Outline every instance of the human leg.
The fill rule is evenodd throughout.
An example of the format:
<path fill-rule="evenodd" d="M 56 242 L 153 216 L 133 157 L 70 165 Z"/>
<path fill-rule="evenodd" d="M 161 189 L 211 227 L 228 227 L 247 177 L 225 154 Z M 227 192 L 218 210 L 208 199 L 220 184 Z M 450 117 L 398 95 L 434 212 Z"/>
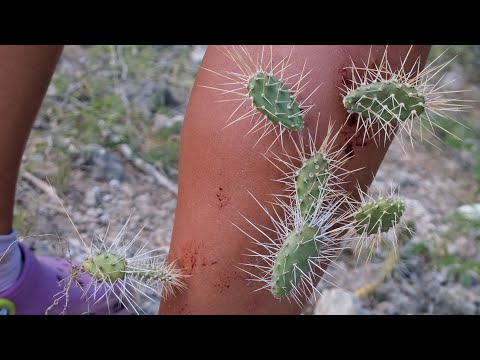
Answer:
<path fill-rule="evenodd" d="M 254 146 L 258 139 L 254 134 L 243 136 L 251 129 L 250 121 L 242 121 L 225 128 L 225 122 L 239 105 L 232 102 L 218 102 L 218 93 L 198 85 L 210 85 L 214 82 L 229 82 L 202 68 L 220 71 L 238 71 L 234 62 L 228 60 L 221 51 L 211 47 L 207 51 L 197 78 L 186 113 L 180 148 L 179 194 L 169 259 L 174 261 L 190 275 L 186 280 L 188 289 L 183 293 L 163 301 L 161 307 L 161 314 L 271 314 L 297 314 L 302 310 L 297 304 L 275 299 L 268 290 L 254 292 L 256 286 L 247 281 L 248 275 L 239 269 L 239 265 L 247 260 L 244 255 L 251 244 L 251 239 L 231 224 L 246 225 L 241 214 L 261 225 L 268 226 L 268 217 L 247 192 L 251 192 L 263 205 L 271 200 L 269 194 L 282 192 L 281 183 L 271 181 L 280 177 L 280 172 L 266 161 L 263 154 L 274 138 L 273 133 L 264 138 L 258 145 Z M 291 55 L 293 63 L 291 70 L 300 73 L 306 59 L 316 68 L 312 72 L 313 81 L 306 87 L 305 94 L 312 92 L 319 83 L 324 84 L 309 98 L 321 115 L 318 121 L 319 136 L 316 143 L 322 143 L 330 119 L 337 120 L 336 130 L 341 131 L 340 142 L 349 139 L 355 131 L 355 126 L 344 124 L 347 114 L 342 104 L 339 88 L 349 75 L 345 68 L 351 64 L 351 59 L 367 61 L 378 64 L 384 54 L 385 46 L 328 46 L 297 46 Z M 350 170 L 361 169 L 348 178 L 351 182 L 344 187 L 351 190 L 357 180 L 364 187 L 369 186 L 383 159 L 389 144 L 378 146 L 371 141 L 364 144 L 353 143 L 349 149 L 354 155 L 345 167 Z M 391 46 L 388 53 L 391 66 L 398 67 L 411 46 Z M 291 46 L 273 46 L 272 58 L 275 65 L 290 55 Z M 414 46 L 409 55 L 411 67 L 419 55 L 424 62 L 430 46 Z M 306 127 L 313 132 L 317 125 L 317 117 L 313 111 L 306 119 Z M 262 51 L 261 47 L 247 47 L 255 60 Z M 281 153 L 280 145 L 278 141 L 271 148 L 272 152 Z M 284 144 L 291 149 L 291 144 Z"/>

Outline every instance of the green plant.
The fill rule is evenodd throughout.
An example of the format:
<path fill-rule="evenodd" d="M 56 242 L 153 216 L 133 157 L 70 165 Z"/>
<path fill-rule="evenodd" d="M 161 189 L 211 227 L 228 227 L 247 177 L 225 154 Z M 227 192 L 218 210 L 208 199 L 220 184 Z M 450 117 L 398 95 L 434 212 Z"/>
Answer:
<path fill-rule="evenodd" d="M 472 160 L 472 164 L 470 169 L 474 177 L 475 178 L 480 181 L 480 128 L 475 118 L 464 116 L 462 119 L 462 125 L 457 122 L 453 122 L 442 116 L 435 114 L 431 114 L 431 116 L 440 126 L 435 129 L 435 137 L 439 138 L 443 143 L 458 151 L 464 151 L 469 153 Z"/>
<path fill-rule="evenodd" d="M 397 127 L 408 136 L 409 141 L 413 141 L 414 130 L 417 130 L 423 140 L 423 132 L 433 133 L 435 128 L 444 129 L 431 114 L 438 114 L 451 121 L 457 121 L 448 114 L 468 109 L 465 100 L 448 96 L 459 92 L 444 90 L 444 85 L 434 79 L 451 61 L 441 64 L 436 64 L 441 55 L 420 71 L 420 59 L 416 59 L 415 64 L 409 69 L 405 67 L 408 57 L 402 59 L 401 66 L 398 70 L 394 70 L 389 61 L 387 48 L 380 64 L 374 67 L 358 66 L 352 61 L 351 69 L 352 77 L 351 84 L 345 84 L 343 91 L 343 104 L 350 114 L 356 114 L 358 119 L 357 124 L 357 130 L 365 129 L 364 136 L 378 140 L 391 140 L 395 134 Z M 366 63 L 371 63 L 369 58 Z"/>
<path fill-rule="evenodd" d="M 327 178 L 329 174 L 328 161 L 323 153 L 319 152 L 317 155 L 312 157 L 305 162 L 300 169 L 296 178 L 297 196 L 301 213 L 305 217 L 311 216 L 314 209 L 314 204 L 319 198 L 322 187 L 325 186 Z"/>
<path fill-rule="evenodd" d="M 145 251 L 145 244 L 131 256 L 130 249 L 139 236 L 140 232 L 136 234 L 134 238 L 128 241 L 123 240 L 126 227 L 130 219 L 128 219 L 114 240 L 110 242 L 106 241 L 108 230 L 103 239 L 97 236 L 96 241 L 89 244 L 77 233 L 80 238 L 85 259 L 77 270 L 72 266 L 71 280 L 76 280 L 79 273 L 88 273 L 92 278 L 92 282 L 86 286 L 93 287 L 95 291 L 84 301 L 98 301 L 97 294 L 101 288 L 104 297 L 115 296 L 128 309 L 138 314 L 143 311 L 136 301 L 136 295 L 143 295 L 150 299 L 146 291 L 152 291 L 157 295 L 165 297 L 173 294 L 177 291 L 182 291 L 185 287 L 181 270 L 176 267 L 174 263 L 167 264 L 162 253 L 157 250 Z M 70 287 L 66 287 L 63 292 L 58 294 L 57 298 L 66 296 Z M 68 280 L 67 285 L 73 282 Z"/>
<path fill-rule="evenodd" d="M 149 139 L 145 141 L 142 147 L 142 152 L 145 154 L 144 157 L 146 161 L 153 164 L 157 162 L 160 162 L 163 169 L 169 177 L 176 179 L 177 175 L 175 171 L 178 166 L 178 160 L 180 141 L 180 135 L 183 122 L 175 122 L 173 125 L 163 128 L 155 134 L 151 135 Z"/>
<path fill-rule="evenodd" d="M 460 65 L 462 71 L 471 83 L 477 84 L 480 83 L 480 72 L 478 71 L 480 64 L 480 45 L 434 45 L 431 50 L 429 58 L 431 61 L 437 57 L 447 50 L 451 53 L 455 55 L 455 63 Z"/>
<path fill-rule="evenodd" d="M 421 116 L 424 112 L 425 97 L 421 95 L 415 87 L 409 84 L 405 84 L 394 80 L 386 80 L 360 86 L 354 90 L 347 93 L 343 99 L 343 104 L 349 111 L 360 114 L 364 118 L 376 117 L 378 120 L 390 123 L 396 125 L 399 121 L 403 122 L 414 116 Z"/>
<path fill-rule="evenodd" d="M 281 138 L 282 133 L 286 130 L 298 131 L 304 128 L 305 117 L 312 107 L 308 102 L 311 96 L 316 92 L 320 85 L 308 94 L 303 94 L 312 70 L 306 71 L 306 61 L 300 73 L 292 73 L 291 55 L 294 50 L 293 46 L 289 56 L 285 56 L 281 61 L 274 65 L 273 61 L 272 48 L 261 47 L 257 49 L 258 53 L 249 52 L 245 46 L 230 46 L 222 48 L 218 48 L 234 66 L 235 70 L 218 72 L 214 69 L 205 69 L 226 81 L 218 84 L 200 86 L 218 91 L 222 95 L 230 97 L 219 101 L 230 101 L 239 102 L 238 106 L 227 120 L 227 127 L 240 121 L 247 120 L 253 123 L 248 133 L 261 132 L 260 140 L 273 131 L 277 134 L 276 139 Z M 243 104 L 251 104 L 246 112 Z"/>
<path fill-rule="evenodd" d="M 405 206 L 403 202 L 400 198 L 394 197 L 386 198 L 380 197 L 374 201 L 369 202 L 363 205 L 358 211 L 355 216 L 354 225 L 353 225 L 357 233 L 361 234 L 365 232 L 368 235 L 373 235 L 379 233 L 386 232 L 397 225 L 401 218 L 405 209 Z"/>
<path fill-rule="evenodd" d="M 253 76 L 248 81 L 248 93 L 255 107 L 271 121 L 275 124 L 281 124 L 289 130 L 301 130 L 304 126 L 304 121 L 301 110 L 293 95 L 286 87 L 282 81 L 276 78 L 263 72 L 259 72 Z"/>
<path fill-rule="evenodd" d="M 436 261 L 437 266 L 441 268 L 447 268 L 449 276 L 452 280 L 459 281 L 465 285 L 470 287 L 472 281 L 471 272 L 473 272 L 480 275 L 480 261 L 474 260 L 466 260 L 454 255 L 446 253 Z"/>
<path fill-rule="evenodd" d="M 128 220 L 123 228 L 111 244 L 107 244 L 104 239 L 96 239 L 101 240 L 98 245 L 94 245 L 86 251 L 86 259 L 82 264 L 82 270 L 89 274 L 98 282 L 97 287 L 106 286 L 112 293 L 117 286 L 123 289 L 121 299 L 125 306 L 136 312 L 141 311 L 140 307 L 136 306 L 132 291 L 143 295 L 146 289 L 153 290 L 158 294 L 166 296 L 186 287 L 182 281 L 182 273 L 172 264 L 168 265 L 162 260 L 163 254 L 154 255 L 158 251 L 139 251 L 133 255 L 129 255 L 129 249 L 132 244 L 138 237 L 139 233 L 135 236 L 133 240 L 126 242 L 122 240 L 125 227 L 128 223 Z"/>
<path fill-rule="evenodd" d="M 34 218 L 28 213 L 26 209 L 21 208 L 17 206 L 14 216 L 12 225 L 22 237 L 28 237 L 32 229 L 35 224 Z"/>
<path fill-rule="evenodd" d="M 287 185 L 287 200 L 283 200 L 284 195 L 276 195 L 272 215 L 265 207 L 261 207 L 269 215 L 277 234 L 272 239 L 259 227 L 249 222 L 260 234 L 268 237 L 270 244 L 266 247 L 267 253 L 263 254 L 251 249 L 255 261 L 245 264 L 263 272 L 262 278 L 275 298 L 289 297 L 300 303 L 303 296 L 315 294 L 315 284 L 322 262 L 334 262 L 342 244 L 350 240 L 351 219 L 353 212 L 348 195 L 339 187 L 352 172 L 342 168 L 348 158 L 343 148 L 335 150 L 335 145 L 339 132 L 334 133 L 334 124 L 330 123 L 325 137 L 320 147 L 314 146 L 318 128 L 314 134 L 308 133 L 308 141 L 303 141 L 304 134 L 297 134 L 298 138 L 291 137 L 297 151 L 295 155 L 289 154 L 273 155 L 272 163 L 283 172 L 283 176 L 279 181 Z M 262 236 L 258 238 L 251 236 L 257 246 L 262 244 Z M 278 207 L 282 210 L 278 212 L 274 207 Z M 284 216 L 279 215 L 283 212 Z"/>
<path fill-rule="evenodd" d="M 335 261 L 344 243 L 351 240 L 347 235 L 351 226 L 348 221 L 352 214 L 347 197 L 326 198 L 326 188 L 322 189 L 312 216 L 303 217 L 291 198 L 286 203 L 282 198 L 277 196 L 273 205 L 273 211 L 269 211 L 254 198 L 268 216 L 275 230 L 272 235 L 261 226 L 256 225 L 247 219 L 248 223 L 254 228 L 259 235 L 255 236 L 238 227 L 237 228 L 252 239 L 254 247 L 250 249 L 249 257 L 253 257 L 253 261 L 242 264 L 248 268 L 254 268 L 253 272 L 244 268 L 240 268 L 252 276 L 251 280 L 263 282 L 263 288 L 268 288 L 274 297 L 279 298 L 286 297 L 302 305 L 304 297 L 315 297 L 317 290 L 315 284 L 319 278 L 319 274 L 323 271 L 324 279 L 329 273 L 321 267 L 327 262 L 335 265 Z M 256 247 L 262 248 L 264 252 L 259 252 Z"/>
<path fill-rule="evenodd" d="M 176 267 L 174 262 L 168 264 L 163 253 L 159 249 L 145 250 L 147 242 L 132 254 L 132 250 L 139 238 L 142 229 L 130 240 L 125 241 L 124 236 L 130 220 L 129 217 L 113 241 L 107 241 L 108 227 L 103 238 L 97 235 L 94 241 L 86 242 L 68 214 L 59 197 L 55 195 L 71 223 L 79 239 L 84 259 L 79 266 L 72 264 L 69 277 L 60 281 L 65 283 L 64 289 L 56 295 L 51 306 L 47 309 L 46 314 L 62 298 L 67 298 L 64 311 L 68 305 L 68 294 L 72 285 L 77 283 L 82 272 L 91 276 L 91 282 L 81 286 L 93 287 L 94 291 L 84 301 L 101 301 L 97 297 L 98 290 L 102 289 L 103 297 L 115 296 L 122 304 L 126 308 L 138 314 L 143 311 L 136 301 L 136 295 L 142 295 L 151 298 L 146 291 L 152 291 L 157 295 L 165 297 L 173 294 L 186 288 L 183 278 L 182 270 Z"/>
<path fill-rule="evenodd" d="M 372 256 L 374 251 L 383 242 L 390 243 L 394 248 L 398 248 L 398 235 L 400 234 L 404 237 L 412 235 L 413 231 L 403 220 L 403 216 L 406 209 L 404 201 L 399 196 L 392 188 L 389 194 L 380 193 L 376 198 L 363 191 L 359 185 L 357 185 L 357 190 L 361 200 L 355 205 L 356 209 L 352 221 L 352 230 L 359 236 L 355 238 L 354 251 L 359 256 L 364 249 L 369 250 L 367 261 Z"/>

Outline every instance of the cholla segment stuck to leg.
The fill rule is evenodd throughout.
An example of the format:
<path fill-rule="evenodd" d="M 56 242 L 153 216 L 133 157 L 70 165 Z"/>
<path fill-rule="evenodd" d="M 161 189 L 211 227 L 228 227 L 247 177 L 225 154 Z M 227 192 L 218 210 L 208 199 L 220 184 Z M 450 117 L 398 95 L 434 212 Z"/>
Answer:
<path fill-rule="evenodd" d="M 214 69 L 204 68 L 206 70 L 213 73 L 224 80 L 224 82 L 199 86 L 215 90 L 227 97 L 218 102 L 238 102 L 237 106 L 228 118 L 226 127 L 241 121 L 249 121 L 250 125 L 249 133 L 260 133 L 257 143 L 264 137 L 273 132 L 276 136 L 274 140 L 281 139 L 284 130 L 298 131 L 304 128 L 305 117 L 313 106 L 310 99 L 321 85 L 307 92 L 309 81 L 312 69 L 306 70 L 306 59 L 300 71 L 293 70 L 292 54 L 294 50 L 293 45 L 290 54 L 279 60 L 274 58 L 272 45 L 259 47 L 257 52 L 242 45 L 235 45 L 218 48 L 235 67 L 235 71 L 218 71 Z"/>
<path fill-rule="evenodd" d="M 286 184 L 286 194 L 274 195 L 273 215 L 262 205 L 263 210 L 268 214 L 273 225 L 271 230 L 249 223 L 268 240 L 267 244 L 241 229 L 240 230 L 253 239 L 256 244 L 268 251 L 266 255 L 251 249 L 255 261 L 246 265 L 260 270 L 263 275 L 259 276 L 252 272 L 248 272 L 258 281 L 264 282 L 275 298 L 286 297 L 300 303 L 302 297 L 310 298 L 316 291 L 315 283 L 321 272 L 328 275 L 327 271 L 319 269 L 322 262 L 334 261 L 343 243 L 350 238 L 343 236 L 349 233 L 350 220 L 354 210 L 350 205 L 349 199 L 341 186 L 345 181 L 346 176 L 352 172 L 343 167 L 348 159 L 342 147 L 335 149 L 339 132 L 334 133 L 334 123 L 330 122 L 323 140 L 320 146 L 316 146 L 318 123 L 313 134 L 308 130 L 289 134 L 288 140 L 292 142 L 294 153 L 289 153 L 284 147 L 284 153 L 280 155 L 272 154 L 270 161 L 284 176 L 276 181 Z M 259 259 L 263 264 L 259 265 Z"/>
<path fill-rule="evenodd" d="M 364 137 L 385 142 L 393 137 L 398 126 L 400 138 L 405 132 L 413 146 L 414 131 L 418 132 L 422 141 L 424 130 L 435 136 L 434 131 L 436 127 L 450 133 L 439 124 L 432 114 L 460 123 L 452 117 L 452 113 L 468 109 L 467 100 L 451 96 L 463 91 L 449 91 L 443 88 L 448 84 L 442 84 L 443 75 L 436 78 L 452 60 L 442 64 L 437 63 L 442 54 L 420 71 L 420 59 L 419 57 L 409 69 L 406 65 L 411 49 L 401 63 L 398 70 L 394 70 L 388 59 L 388 46 L 379 65 L 367 66 L 370 62 L 370 54 L 366 64 L 358 66 L 352 61 L 351 71 L 352 79 L 349 85 L 345 84 L 343 89 L 343 103 L 350 115 L 357 114 L 358 118 L 357 127 L 357 132 L 364 128 Z"/>
<path fill-rule="evenodd" d="M 275 124 L 281 124 L 290 130 L 301 130 L 304 126 L 304 119 L 300 108 L 290 91 L 286 88 L 282 81 L 278 80 L 272 75 L 261 72 L 252 77 L 248 82 L 248 89 L 250 97 L 255 107 L 271 121 Z"/>
<path fill-rule="evenodd" d="M 325 268 L 326 262 L 332 266 L 336 266 L 335 260 L 345 244 L 354 240 L 346 235 L 351 226 L 348 221 L 351 217 L 353 209 L 349 205 L 346 197 L 340 197 L 326 201 L 324 197 L 327 189 L 323 188 L 312 216 L 307 220 L 300 212 L 298 204 L 293 203 L 293 198 L 286 202 L 277 196 L 273 211 L 269 211 L 257 201 L 268 216 L 273 226 L 272 228 L 257 225 L 246 219 L 249 224 L 254 228 L 256 232 L 251 233 L 239 228 L 246 235 L 251 238 L 256 246 L 262 249 L 251 248 L 247 256 L 251 257 L 252 261 L 242 264 L 248 268 L 240 268 L 252 276 L 250 280 L 260 282 L 264 284 L 259 290 L 268 289 L 274 297 L 291 299 L 302 306 L 305 300 L 315 300 L 317 291 L 316 284 L 322 274 L 324 281 L 331 282 L 326 278 L 331 275 Z"/>
<path fill-rule="evenodd" d="M 316 239 L 320 229 L 316 227 L 311 227 L 306 224 L 298 233 L 293 231 L 289 234 L 285 240 L 284 246 L 278 252 L 272 271 L 272 283 L 271 292 L 275 297 L 280 298 L 288 294 L 292 289 L 297 284 L 304 274 L 309 272 L 309 262 L 314 255 L 319 251 Z"/>
<path fill-rule="evenodd" d="M 327 183 L 329 172 L 328 161 L 326 155 L 320 152 L 317 155 L 313 156 L 304 163 L 298 173 L 296 181 L 297 195 L 302 216 L 308 217 L 314 209 L 313 204 L 319 197 L 322 189 Z"/>
<path fill-rule="evenodd" d="M 425 98 L 419 94 L 415 87 L 394 81 L 378 82 L 363 86 L 351 91 L 344 97 L 343 102 L 345 107 L 352 112 L 361 114 L 363 118 L 376 117 L 380 120 L 386 122 L 396 125 L 399 121 L 403 122 L 407 120 L 412 116 L 419 116 L 423 114 L 425 110 L 424 106 L 425 102 Z"/>
<path fill-rule="evenodd" d="M 361 207 L 355 216 L 354 226 L 358 234 L 362 234 L 364 232 L 368 235 L 373 235 L 379 232 L 386 232 L 397 225 L 403 214 L 405 209 L 404 201 L 397 197 L 391 197 L 387 198 L 379 197 L 377 200 L 366 203 Z"/>
<path fill-rule="evenodd" d="M 285 185 L 285 191 L 289 197 L 294 197 L 298 199 L 301 215 L 306 218 L 312 215 L 321 192 L 324 198 L 343 194 L 342 186 L 346 181 L 346 177 L 359 169 L 349 171 L 344 168 L 348 158 L 343 146 L 336 146 L 337 139 L 340 133 L 337 129 L 335 133 L 335 124 L 330 121 L 323 140 L 319 147 L 315 144 L 319 131 L 318 127 L 320 114 L 313 133 L 306 129 L 301 132 L 289 134 L 288 140 L 292 143 L 294 149 L 293 153 L 285 151 L 280 154 L 271 153 L 271 158 L 267 158 L 275 167 L 281 171 L 282 175 L 277 181 Z"/>
<path fill-rule="evenodd" d="M 352 244 L 358 257 L 365 248 L 368 252 L 367 261 L 373 254 L 375 249 L 379 247 L 382 241 L 390 242 L 394 249 L 397 247 L 397 231 L 401 228 L 410 231 L 410 229 L 405 225 L 404 216 L 406 209 L 405 202 L 399 196 L 398 191 L 394 191 L 393 186 L 389 194 L 380 192 L 378 196 L 374 197 L 363 191 L 357 183 L 357 190 L 360 197 L 360 201 L 356 202 L 352 199 L 352 206 L 357 207 L 352 220 L 352 231 L 358 236 Z"/>

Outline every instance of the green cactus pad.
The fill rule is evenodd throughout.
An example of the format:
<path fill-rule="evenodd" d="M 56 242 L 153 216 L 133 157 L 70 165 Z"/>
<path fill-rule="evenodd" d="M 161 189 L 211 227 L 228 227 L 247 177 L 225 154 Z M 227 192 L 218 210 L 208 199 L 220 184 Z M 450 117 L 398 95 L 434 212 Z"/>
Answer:
<path fill-rule="evenodd" d="M 158 267 L 154 265 L 146 265 L 145 267 L 144 265 L 142 271 L 138 271 L 132 272 L 133 275 L 139 277 L 139 278 L 148 280 L 153 281 L 161 281 L 159 282 L 173 281 L 174 279 L 173 275 L 172 275 L 165 271 L 159 271 Z"/>
<path fill-rule="evenodd" d="M 315 204 L 318 200 L 321 191 L 320 190 L 322 186 L 324 186 L 328 173 L 328 163 L 324 156 L 321 153 L 307 160 L 299 171 L 296 181 L 297 195 L 299 200 L 301 215 L 305 218 L 313 215 L 315 208 Z"/>
<path fill-rule="evenodd" d="M 295 100 L 293 95 L 285 86 L 282 81 L 278 80 L 274 76 L 263 73 L 258 73 L 252 76 L 248 82 L 248 87 L 249 95 L 253 102 L 254 106 L 270 120 L 275 124 L 281 124 L 290 130 L 301 130 L 304 126 L 304 119 L 299 105 Z"/>
<path fill-rule="evenodd" d="M 361 86 L 356 89 L 351 91 L 344 97 L 343 101 L 344 107 L 352 112 L 360 114 L 365 118 L 377 119 L 379 118 L 386 122 L 391 122 L 394 126 L 399 118 L 402 121 L 407 120 L 412 113 L 419 115 L 423 114 L 425 110 L 424 106 L 425 99 L 414 87 L 393 81 L 386 81 L 384 82 L 377 82 Z M 403 104 L 400 108 L 399 104 Z"/>
<path fill-rule="evenodd" d="M 358 234 L 362 234 L 365 232 L 369 235 L 377 234 L 380 228 L 380 232 L 386 232 L 393 227 L 396 226 L 404 212 L 405 208 L 404 202 L 398 198 L 379 198 L 377 201 L 365 204 L 358 212 L 355 217 L 354 227 Z"/>
<path fill-rule="evenodd" d="M 300 281 L 303 275 L 299 270 L 295 268 L 295 264 L 299 268 L 306 274 L 310 271 L 309 263 L 309 259 L 318 253 L 318 245 L 314 239 L 319 230 L 317 227 L 309 227 L 306 224 L 300 233 L 291 232 L 288 236 L 284 245 L 277 255 L 272 274 L 272 283 L 271 292 L 277 299 L 286 296 Z"/>
<path fill-rule="evenodd" d="M 93 277 L 98 280 L 103 281 L 107 279 L 113 282 L 119 279 L 123 279 L 125 275 L 126 265 L 125 260 L 119 257 L 112 253 L 107 252 L 98 254 L 92 256 L 83 263 L 83 270 Z"/>

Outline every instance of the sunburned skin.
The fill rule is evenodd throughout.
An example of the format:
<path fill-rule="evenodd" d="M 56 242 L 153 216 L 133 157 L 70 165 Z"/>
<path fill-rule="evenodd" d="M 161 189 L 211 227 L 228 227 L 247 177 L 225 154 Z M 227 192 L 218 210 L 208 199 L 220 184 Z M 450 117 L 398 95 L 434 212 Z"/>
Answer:
<path fill-rule="evenodd" d="M 289 153 L 296 153 L 293 144 L 287 139 L 275 141 L 276 134 L 272 132 L 257 143 L 259 134 L 248 134 L 251 125 L 250 121 L 240 121 L 225 128 L 225 122 L 238 106 L 238 103 L 220 100 L 229 98 L 200 85 L 228 81 L 205 69 L 236 71 L 236 64 L 214 47 L 208 47 L 192 93 L 186 114 L 181 139 L 179 173 L 179 193 L 169 259 L 185 271 L 186 290 L 162 301 L 160 314 L 299 314 L 303 308 L 294 302 L 276 299 L 268 289 L 255 292 L 259 285 L 247 280 L 250 276 L 240 269 L 240 264 L 250 260 L 245 256 L 253 241 L 232 224 L 247 229 L 248 224 L 242 215 L 260 225 L 270 227 L 269 218 L 253 199 L 249 192 L 263 205 L 272 200 L 271 194 L 280 194 L 285 189 L 280 182 L 271 181 L 281 177 L 283 173 L 264 157 L 273 158 L 267 150 L 277 154 L 282 153 L 282 145 Z M 389 141 L 378 145 L 361 135 L 355 136 L 356 125 L 354 115 L 346 122 L 348 114 L 343 105 L 340 88 L 352 76 L 346 68 L 351 65 L 351 59 L 373 63 L 381 61 L 386 46 L 296 46 L 292 52 L 292 46 L 273 46 L 271 52 L 274 64 L 291 55 L 291 64 L 288 69 L 292 74 L 301 73 L 306 59 L 312 68 L 311 79 L 299 99 L 312 93 L 305 106 L 315 105 L 305 117 L 305 130 L 317 134 L 316 145 L 321 144 L 327 132 L 330 119 L 335 122 L 335 131 L 341 131 L 336 140 L 339 147 L 344 146 L 349 159 L 345 165 L 346 170 L 359 170 L 347 176 L 348 183 L 343 185 L 346 190 L 353 191 L 357 182 L 365 189 L 370 185 L 389 147 Z M 399 66 L 411 47 L 407 46 L 389 46 L 388 57 L 392 67 Z M 409 55 L 412 65 L 420 55 L 423 65 L 431 46 L 413 46 Z M 244 47 L 254 59 L 269 47 L 248 46 Z M 247 110 L 252 106 L 246 102 L 243 106 Z"/>

